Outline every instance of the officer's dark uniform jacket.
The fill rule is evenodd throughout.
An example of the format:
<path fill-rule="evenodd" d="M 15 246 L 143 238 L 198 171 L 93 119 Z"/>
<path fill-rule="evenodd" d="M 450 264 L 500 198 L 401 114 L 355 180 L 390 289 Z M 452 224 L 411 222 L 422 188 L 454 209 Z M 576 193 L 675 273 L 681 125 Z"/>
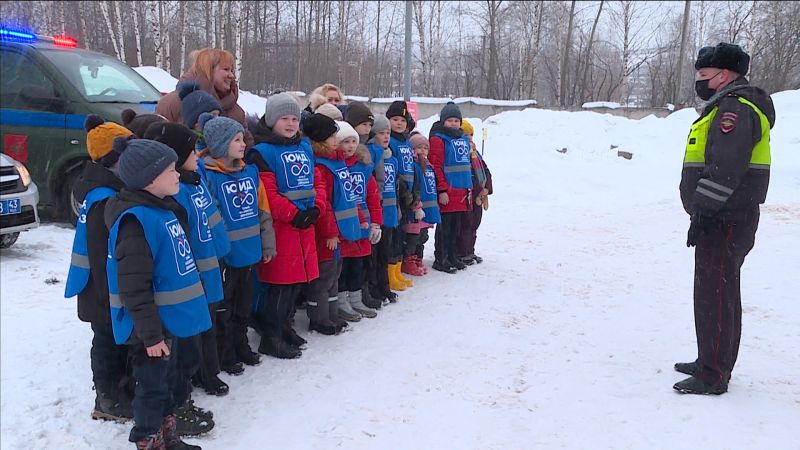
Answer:
<path fill-rule="evenodd" d="M 90 274 L 86 283 L 78 294 L 77 306 L 79 319 L 86 322 L 103 323 L 110 323 L 108 288 L 106 274 L 106 264 L 108 237 L 109 233 L 104 220 L 104 214 L 108 197 L 98 200 L 86 211 L 85 222 L 85 237 L 87 253 L 80 266 L 88 266 Z M 123 182 L 109 169 L 96 162 L 87 162 L 80 179 L 76 184 L 73 191 L 77 201 L 83 203 L 91 192 L 104 188 L 119 192 L 124 186 Z"/>
<path fill-rule="evenodd" d="M 724 218 L 748 207 L 764 203 L 769 183 L 770 165 L 769 133 L 775 122 L 775 110 L 771 99 L 765 91 L 749 84 L 746 79 L 741 78 L 714 95 L 692 126 L 687 142 L 680 186 L 680 193 L 684 208 L 690 215 L 698 211 Z"/>
<path fill-rule="evenodd" d="M 159 307 L 155 302 L 154 287 L 154 273 L 155 267 L 154 256 L 142 225 L 132 213 L 121 219 L 117 231 L 116 247 L 112 256 L 117 260 L 117 286 L 122 305 L 133 323 L 133 331 L 127 342 L 131 343 L 141 341 L 145 347 L 154 345 L 165 338 L 165 329 L 162 323 Z M 133 191 L 123 189 L 117 196 L 108 200 L 105 213 L 105 223 L 110 231 L 119 218 L 131 208 L 143 206 L 172 212 L 185 231 L 189 226 L 187 212 L 178 202 L 171 197 L 160 199 L 143 190 Z M 206 313 L 195 326 L 207 329 L 210 324 L 205 298 L 202 297 L 202 307 L 197 311 Z M 115 337 L 119 332 L 115 328 Z"/>

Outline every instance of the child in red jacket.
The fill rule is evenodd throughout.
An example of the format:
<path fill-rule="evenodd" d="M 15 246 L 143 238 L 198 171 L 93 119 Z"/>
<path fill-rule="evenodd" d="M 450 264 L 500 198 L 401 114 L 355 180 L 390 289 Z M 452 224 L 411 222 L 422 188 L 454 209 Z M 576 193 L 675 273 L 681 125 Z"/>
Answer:
<path fill-rule="evenodd" d="M 372 318 L 377 316 L 376 311 L 363 304 L 361 290 L 365 280 L 364 259 L 371 254 L 371 245 L 380 241 L 382 220 L 382 208 L 377 183 L 371 175 L 373 170 L 372 161 L 368 149 L 358 143 L 359 136 L 348 122 L 338 122 L 339 130 L 336 135 L 337 145 L 344 155 L 355 199 L 361 212 L 367 220 L 362 223 L 360 239 L 354 240 L 346 240 L 341 243 L 341 255 L 343 259 L 343 266 L 338 285 L 339 293 L 338 303 L 340 313 L 345 320 L 358 321 L 362 316 Z"/>

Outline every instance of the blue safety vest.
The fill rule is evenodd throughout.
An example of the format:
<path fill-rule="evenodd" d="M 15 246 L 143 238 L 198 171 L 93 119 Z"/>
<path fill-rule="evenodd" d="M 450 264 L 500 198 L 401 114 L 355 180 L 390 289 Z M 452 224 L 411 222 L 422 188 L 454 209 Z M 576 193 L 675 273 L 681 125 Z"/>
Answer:
<path fill-rule="evenodd" d="M 374 165 L 367 165 L 362 162 L 357 163 L 348 167 L 350 182 L 352 183 L 356 201 L 364 216 L 367 223 L 371 223 L 370 215 L 367 205 L 367 185 L 373 169 Z M 365 229 L 360 229 L 360 239 L 369 239 L 370 231 L 369 227 Z"/>
<path fill-rule="evenodd" d="M 346 240 L 353 241 L 361 239 L 361 233 L 360 224 L 358 216 L 358 206 L 353 184 L 350 179 L 350 174 L 348 168 L 342 160 L 336 160 L 325 158 L 317 158 L 315 162 L 327 168 L 332 173 L 334 181 L 332 205 L 340 235 Z"/>
<path fill-rule="evenodd" d="M 225 223 L 217 206 L 217 203 L 211 194 L 213 193 L 208 189 L 209 184 L 204 159 L 197 158 L 198 168 L 197 172 L 200 176 L 205 190 L 205 194 L 211 202 L 205 212 L 209 218 L 209 226 L 212 232 L 213 241 L 216 251 L 217 258 L 222 259 L 227 255 L 230 250 L 230 242 L 228 238 Z"/>
<path fill-rule="evenodd" d="M 213 197 L 217 199 L 219 210 L 225 223 L 228 239 L 230 243 L 230 251 L 224 258 L 225 263 L 235 268 L 245 267 L 258 263 L 261 259 L 260 213 L 258 205 L 258 188 L 260 180 L 258 174 L 258 170 L 255 165 L 249 164 L 240 171 L 224 173 L 206 169 L 205 174 Z"/>
<path fill-rule="evenodd" d="M 88 246 L 86 224 L 88 214 L 94 204 L 107 199 L 116 195 L 117 191 L 109 187 L 100 186 L 95 188 L 88 192 L 81 206 L 80 212 L 77 220 L 70 265 L 65 290 L 65 298 L 70 298 L 79 294 L 85 289 L 91 274 L 88 253 Z"/>
<path fill-rule="evenodd" d="M 370 154 L 373 166 L 373 170 L 377 168 L 377 164 L 380 163 L 383 158 L 384 148 L 373 142 L 369 142 L 366 146 Z"/>
<path fill-rule="evenodd" d="M 470 155 L 471 146 L 467 136 L 462 136 L 458 138 L 454 138 L 441 133 L 434 133 L 434 136 L 441 138 L 444 144 L 444 150 L 445 158 L 442 170 L 443 170 L 448 184 L 454 188 L 465 189 L 471 189 L 472 185 Z"/>
<path fill-rule="evenodd" d="M 209 303 L 216 303 L 224 299 L 222 279 L 212 229 L 212 219 L 218 223 L 222 221 L 219 211 L 215 208 L 205 183 L 201 180 L 199 185 L 181 183 L 179 193 L 172 197 L 187 210 L 189 226 L 188 234 L 197 267 L 205 290 L 206 298 Z M 209 213 L 212 207 L 215 211 L 210 217 Z M 224 236 L 225 242 L 228 236 Z"/>
<path fill-rule="evenodd" d="M 436 179 L 435 173 L 432 166 L 428 163 L 424 171 L 423 171 L 419 164 L 415 164 L 416 171 L 419 178 L 422 182 L 422 186 L 420 190 L 420 198 L 425 216 L 424 221 L 431 224 L 437 224 L 441 222 L 441 215 L 438 203 L 438 197 Z"/>
<path fill-rule="evenodd" d="M 397 201 L 397 159 L 393 156 L 384 159 L 384 170 L 385 178 L 382 197 L 383 226 L 390 228 L 396 228 L 399 223 L 399 211 Z"/>
<path fill-rule="evenodd" d="M 206 299 L 189 240 L 177 217 L 171 211 L 145 206 L 136 206 L 127 210 L 120 215 L 110 230 L 107 268 L 112 327 L 116 344 L 124 344 L 131 335 L 134 325 L 133 320 L 120 299 L 117 270 L 118 264 L 115 255 L 119 226 L 123 217 L 127 215 L 134 215 L 141 224 L 153 258 L 153 275 L 152 288 L 162 325 L 173 335 L 181 338 L 193 336 L 212 328 Z"/>
<path fill-rule="evenodd" d="M 398 179 L 405 182 L 409 190 L 413 189 L 414 179 L 414 159 L 413 150 L 409 141 L 407 140 L 401 141 L 392 136 L 390 139 L 390 147 L 394 156 L 397 160 L 398 164 Z"/>
<path fill-rule="evenodd" d="M 314 206 L 315 195 L 313 175 L 314 158 L 312 150 L 308 140 L 304 138 L 297 145 L 278 145 L 266 143 L 260 143 L 253 147 L 259 153 L 275 175 L 279 193 L 288 199 L 299 209 L 304 211 Z"/>

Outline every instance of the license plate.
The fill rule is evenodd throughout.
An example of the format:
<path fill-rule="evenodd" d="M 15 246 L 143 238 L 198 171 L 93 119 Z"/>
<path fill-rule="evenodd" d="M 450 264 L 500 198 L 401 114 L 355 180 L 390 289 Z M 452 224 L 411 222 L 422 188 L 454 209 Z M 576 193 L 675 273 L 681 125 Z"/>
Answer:
<path fill-rule="evenodd" d="M 21 208 L 20 199 L 9 199 L 0 201 L 0 215 L 6 215 L 17 214 L 21 213 Z"/>

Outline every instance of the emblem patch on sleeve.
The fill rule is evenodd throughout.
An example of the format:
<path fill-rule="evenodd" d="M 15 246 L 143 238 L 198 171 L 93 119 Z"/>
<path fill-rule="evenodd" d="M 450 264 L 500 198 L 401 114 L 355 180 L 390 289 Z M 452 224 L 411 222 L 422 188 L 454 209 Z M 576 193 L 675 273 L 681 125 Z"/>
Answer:
<path fill-rule="evenodd" d="M 737 113 L 731 112 L 724 112 L 721 117 L 720 124 L 720 131 L 725 134 L 729 133 L 735 129 L 736 121 L 738 117 Z"/>

